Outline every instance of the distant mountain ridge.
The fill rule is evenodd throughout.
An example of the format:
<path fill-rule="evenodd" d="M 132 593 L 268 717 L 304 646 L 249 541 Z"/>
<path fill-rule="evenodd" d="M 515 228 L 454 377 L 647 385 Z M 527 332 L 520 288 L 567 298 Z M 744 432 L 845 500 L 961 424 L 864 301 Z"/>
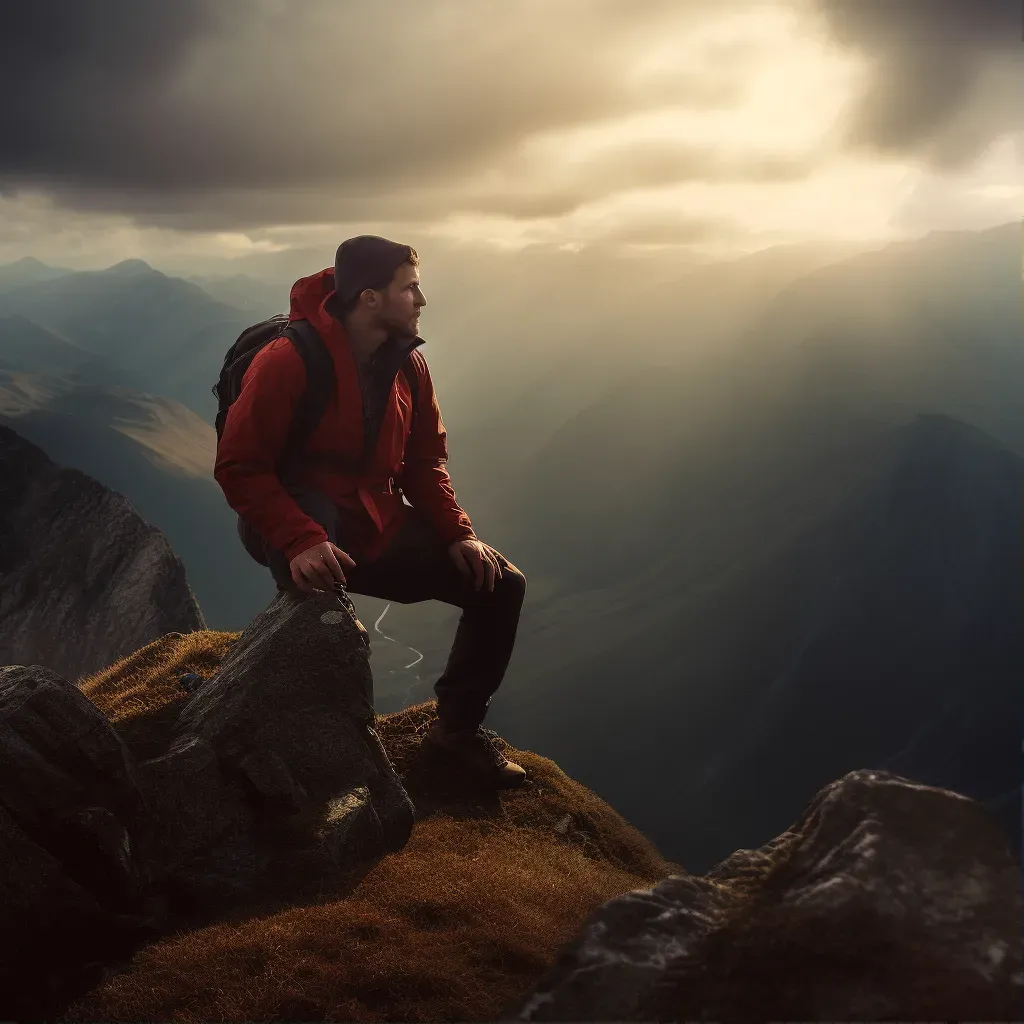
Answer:
<path fill-rule="evenodd" d="M 211 422 L 217 406 L 211 392 L 227 348 L 252 320 L 251 315 L 216 300 L 195 284 L 160 273 L 141 260 L 127 260 L 101 271 L 82 271 L 30 282 L 0 293 L 0 318 L 22 317 L 116 367 L 117 382 L 145 392 L 175 398 Z M 0 357 L 7 348 L 0 337 Z"/>

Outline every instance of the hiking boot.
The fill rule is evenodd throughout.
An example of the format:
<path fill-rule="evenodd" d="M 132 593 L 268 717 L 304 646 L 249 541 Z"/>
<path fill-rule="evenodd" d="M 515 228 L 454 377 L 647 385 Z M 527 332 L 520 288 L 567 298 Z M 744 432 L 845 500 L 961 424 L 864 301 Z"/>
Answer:
<path fill-rule="evenodd" d="M 501 788 L 517 786 L 526 779 L 526 771 L 519 765 L 507 759 L 482 727 L 478 727 L 474 730 L 446 731 L 439 719 L 435 720 L 423 737 L 423 743 L 452 754 L 486 778 L 496 781 Z"/>

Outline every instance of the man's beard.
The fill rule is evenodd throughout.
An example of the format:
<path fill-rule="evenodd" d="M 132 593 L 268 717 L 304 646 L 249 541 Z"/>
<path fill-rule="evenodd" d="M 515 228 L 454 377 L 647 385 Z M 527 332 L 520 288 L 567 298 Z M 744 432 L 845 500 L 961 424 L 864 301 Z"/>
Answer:
<path fill-rule="evenodd" d="M 405 343 L 411 341 L 417 337 L 417 325 L 410 326 L 408 321 L 403 320 L 401 321 L 394 321 L 383 324 L 388 333 L 388 337 L 398 342 Z"/>

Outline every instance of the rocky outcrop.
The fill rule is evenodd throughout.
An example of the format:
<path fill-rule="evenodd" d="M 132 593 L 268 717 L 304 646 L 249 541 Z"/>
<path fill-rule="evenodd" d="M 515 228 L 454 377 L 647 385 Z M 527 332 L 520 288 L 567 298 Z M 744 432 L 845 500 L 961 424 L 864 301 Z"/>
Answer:
<path fill-rule="evenodd" d="M 966 797 L 880 772 L 857 771 L 822 789 L 793 828 L 757 851 L 739 850 L 704 876 L 672 875 L 655 887 L 613 899 L 594 913 L 536 990 L 504 1020 L 690 1020 L 694 1021 L 1020 1019 L 1022 988 L 1020 941 L 1020 871 L 989 811 Z"/>
<path fill-rule="evenodd" d="M 217 670 L 183 702 L 165 753 L 138 762 L 102 712 L 73 684 L 43 666 L 0 668 L 0 843 L 6 878 L 0 885 L 0 944 L 22 952 L 0 964 L 0 1013 L 12 1005 L 27 1013 L 48 1012 L 84 975 L 143 939 L 201 910 L 203 917 L 230 912 L 235 901 L 271 880 L 280 863 L 304 846 L 311 864 L 346 868 L 403 845 L 412 831 L 414 809 L 375 732 L 368 638 L 346 596 L 318 594 L 303 598 L 281 593 L 236 641 Z"/>
<path fill-rule="evenodd" d="M 204 620 L 186 580 L 184 568 L 161 533 L 141 519 L 127 500 L 82 473 L 55 465 L 42 451 L 6 427 L 0 426 L 0 664 L 44 666 L 73 680 L 106 666 L 168 632 L 205 629 Z"/>
<path fill-rule="evenodd" d="M 267 824 L 309 826 L 334 862 L 352 862 L 403 846 L 413 826 L 413 807 L 375 732 L 368 637 L 347 597 L 317 593 L 303 598 L 281 592 L 232 647 L 219 670 L 196 690 L 179 714 L 176 735 L 166 755 L 140 764 L 140 779 L 162 825 L 163 871 L 205 900 L 245 889 L 273 865 L 277 843 L 266 835 Z"/>

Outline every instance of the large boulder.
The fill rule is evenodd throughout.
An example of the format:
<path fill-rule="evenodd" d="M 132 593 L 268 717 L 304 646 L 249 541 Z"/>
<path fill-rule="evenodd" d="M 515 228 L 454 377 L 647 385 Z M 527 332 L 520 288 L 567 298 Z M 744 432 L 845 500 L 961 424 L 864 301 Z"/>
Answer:
<path fill-rule="evenodd" d="M 232 646 L 217 672 L 196 690 L 179 714 L 174 738 L 166 754 L 139 765 L 140 782 L 161 823 L 162 873 L 197 891 L 225 894 L 250 886 L 255 875 L 273 868 L 281 825 L 310 833 L 334 862 L 350 863 L 400 848 L 411 834 L 415 810 L 376 733 L 368 637 L 348 597 L 321 593 L 300 596 L 281 592 Z"/>
<path fill-rule="evenodd" d="M 8 666 L 0 668 L 0 889 L 0 1007 L 9 1012 L 31 1006 L 38 1010 L 60 1005 L 62 998 L 94 977 L 103 961 L 131 949 L 136 942 L 151 935 L 157 926 L 147 894 L 150 879 L 147 862 L 154 821 L 136 782 L 130 754 L 102 713 L 71 683 L 43 667 Z"/>
<path fill-rule="evenodd" d="M 58 466 L 42 451 L 5 426 L 0 426 L 0 664 L 43 665 L 73 680 L 102 669 L 170 631 L 186 632 L 206 628 L 202 615 L 187 582 L 183 565 L 159 530 L 145 522 L 126 499 L 79 471 Z"/>
<path fill-rule="evenodd" d="M 0 804 L 23 832 L 65 864 L 67 872 L 105 904 L 121 909 L 132 909 L 151 880 L 145 862 L 150 853 L 155 821 L 138 785 L 131 754 L 104 715 L 76 686 L 44 667 L 0 666 Z"/>
<path fill-rule="evenodd" d="M 967 797 L 881 772 L 856 771 L 822 789 L 792 828 L 759 850 L 739 850 L 702 877 L 670 876 L 652 889 L 633 892 L 610 901 L 593 914 L 535 991 L 503 1019 L 538 1021 L 679 1020 L 683 1021 L 1021 1019 L 1020 870 L 990 812 Z"/>

